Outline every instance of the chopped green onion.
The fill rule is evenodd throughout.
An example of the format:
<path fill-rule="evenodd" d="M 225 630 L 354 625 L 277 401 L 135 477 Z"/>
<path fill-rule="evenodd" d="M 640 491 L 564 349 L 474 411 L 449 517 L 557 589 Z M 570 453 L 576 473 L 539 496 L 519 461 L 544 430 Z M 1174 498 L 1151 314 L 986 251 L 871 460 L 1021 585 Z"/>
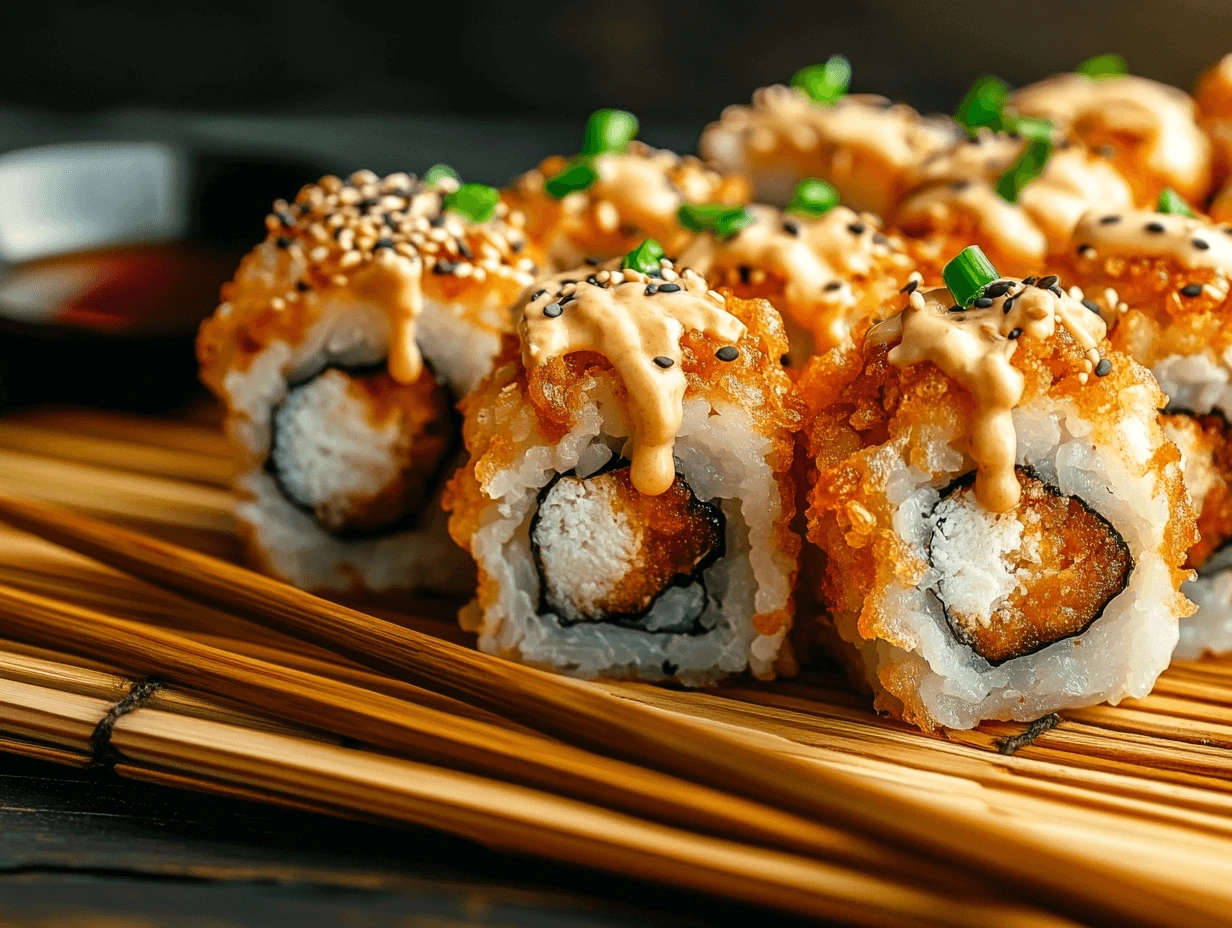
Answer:
<path fill-rule="evenodd" d="M 1171 188 L 1164 188 L 1161 192 L 1157 201 L 1156 212 L 1166 214 L 1173 214 L 1193 218 L 1195 214 L 1184 198 Z"/>
<path fill-rule="evenodd" d="M 1087 59 L 1075 68 L 1076 72 L 1096 79 L 1119 76 L 1128 75 L 1128 66 L 1125 58 L 1118 54 L 1110 53 L 1095 56 Z"/>
<path fill-rule="evenodd" d="M 993 75 L 985 75 L 974 82 L 956 111 L 956 119 L 972 133 L 977 129 L 983 127 L 999 130 L 1003 127 L 1004 111 L 1010 96 L 1010 86 L 1002 79 Z"/>
<path fill-rule="evenodd" d="M 796 186 L 785 212 L 815 218 L 825 214 L 840 203 L 839 193 L 834 186 L 823 180 L 815 178 L 804 178 Z"/>
<path fill-rule="evenodd" d="M 833 104 L 848 93 L 852 72 L 850 62 L 844 56 L 835 54 L 831 56 L 825 63 L 808 66 L 796 72 L 791 81 L 791 85 L 803 91 L 816 102 Z"/>
<path fill-rule="evenodd" d="M 469 183 L 461 186 L 455 191 L 446 195 L 443 202 L 444 209 L 463 215 L 474 223 L 486 222 L 493 217 L 501 195 L 496 188 L 484 184 Z"/>
<path fill-rule="evenodd" d="M 624 152 L 632 140 L 636 137 L 639 127 L 638 118 L 631 113 L 615 109 L 602 109 L 593 113 L 587 121 L 581 153 L 587 155 Z"/>
<path fill-rule="evenodd" d="M 425 185 L 432 186 L 437 185 L 441 180 L 450 179 L 456 181 L 460 179 L 456 171 L 448 165 L 442 163 L 434 165 L 427 170 L 423 176 L 422 180 Z"/>
<path fill-rule="evenodd" d="M 546 181 L 544 187 L 546 192 L 552 197 L 559 200 L 563 198 L 570 193 L 587 189 L 598 180 L 598 175 L 594 168 L 585 160 L 573 160 L 563 170 Z"/>
<path fill-rule="evenodd" d="M 944 282 L 958 305 L 967 308 L 981 295 L 985 288 L 1000 276 L 987 257 L 978 246 L 969 246 L 944 266 L 942 274 Z"/>
<path fill-rule="evenodd" d="M 681 226 L 695 232 L 712 232 L 721 239 L 729 239 L 754 222 L 754 217 L 742 206 L 734 206 L 718 203 L 707 203 L 703 204 L 684 204 L 677 210 L 677 218 Z"/>
<path fill-rule="evenodd" d="M 1022 191 L 1027 185 L 1041 176 L 1052 153 L 1053 147 L 1051 141 L 1033 140 L 1028 141 L 1021 153 L 996 183 L 996 192 L 1009 203 L 1016 203 Z"/>
<path fill-rule="evenodd" d="M 1048 119 L 1036 117 L 1022 116 L 1012 113 L 1007 113 L 1004 122 L 1004 130 L 1016 134 L 1030 141 L 1047 143 L 1051 145 L 1055 129 L 1054 124 Z"/>
<path fill-rule="evenodd" d="M 661 259 L 665 257 L 665 253 L 660 243 L 653 239 L 647 239 L 626 255 L 621 265 L 623 269 L 632 269 L 644 274 L 650 274 L 659 270 Z"/>

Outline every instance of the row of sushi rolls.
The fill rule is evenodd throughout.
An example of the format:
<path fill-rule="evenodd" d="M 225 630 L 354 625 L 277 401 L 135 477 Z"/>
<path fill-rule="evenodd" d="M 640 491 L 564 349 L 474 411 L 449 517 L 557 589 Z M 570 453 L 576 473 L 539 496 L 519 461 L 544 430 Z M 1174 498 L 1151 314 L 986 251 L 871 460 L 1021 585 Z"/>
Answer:
<path fill-rule="evenodd" d="M 824 652 L 840 659 L 880 710 L 927 730 L 970 728 L 985 719 L 1032 720 L 1061 709 L 1145 695 L 1171 660 L 1232 650 L 1232 54 L 1202 74 L 1193 95 L 1130 73 L 1120 55 L 1103 55 L 1019 90 L 990 75 L 976 81 L 951 118 L 849 90 L 851 65 L 838 54 L 727 109 L 703 131 L 695 158 L 642 144 L 635 115 L 607 108 L 589 117 L 577 153 L 549 157 L 502 189 L 463 181 L 445 164 L 413 174 L 327 176 L 272 206 L 265 239 L 244 258 L 197 342 L 202 378 L 226 406 L 228 435 L 242 459 L 237 516 L 254 565 L 293 584 L 322 593 L 440 591 L 471 597 L 458 616 L 483 651 L 565 674 L 708 686 L 742 675 L 787 677 Z"/>

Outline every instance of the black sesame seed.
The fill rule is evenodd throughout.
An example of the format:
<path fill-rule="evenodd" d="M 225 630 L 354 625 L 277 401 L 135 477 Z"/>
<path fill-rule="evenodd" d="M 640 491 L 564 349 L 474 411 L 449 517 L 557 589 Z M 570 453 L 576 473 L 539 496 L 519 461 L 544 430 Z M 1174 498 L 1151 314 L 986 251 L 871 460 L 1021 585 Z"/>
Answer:
<path fill-rule="evenodd" d="M 752 269 L 747 265 L 740 265 L 737 270 L 741 283 L 748 284 L 750 280 Z"/>
<path fill-rule="evenodd" d="M 1005 295 L 1008 291 L 1011 284 L 1007 281 L 996 281 L 985 288 L 983 292 L 984 296 L 995 299 Z"/>
<path fill-rule="evenodd" d="M 459 253 L 469 260 L 473 260 L 474 256 L 472 251 L 466 242 L 462 241 L 458 241 L 458 247 Z"/>
<path fill-rule="evenodd" d="M 517 240 L 510 243 L 510 250 L 516 254 L 523 250 L 525 246 L 525 240 Z"/>
<path fill-rule="evenodd" d="M 919 282 L 916 280 L 910 280 L 905 286 L 900 289 L 900 292 L 908 295 L 912 293 L 917 289 Z"/>
<path fill-rule="evenodd" d="M 843 285 L 843 282 L 839 280 L 834 280 L 825 284 L 823 289 L 826 291 L 835 291 L 841 289 Z"/>
<path fill-rule="evenodd" d="M 790 358 L 788 354 L 783 354 L 780 358 L 780 364 L 785 367 L 790 365 Z"/>
<path fill-rule="evenodd" d="M 394 246 L 394 241 L 389 238 L 382 238 L 377 241 L 374 246 L 374 250 L 384 249 L 388 248 L 392 249 Z"/>
<path fill-rule="evenodd" d="M 294 225 L 295 219 L 289 212 L 279 211 L 274 214 L 275 216 L 284 227 L 290 227 Z"/>
<path fill-rule="evenodd" d="M 1096 303 L 1089 299 L 1082 299 L 1082 305 L 1090 311 L 1098 316 L 1100 313 L 1100 308 Z"/>
<path fill-rule="evenodd" d="M 1183 296 L 1191 298 L 1199 296 L 1202 292 L 1202 285 L 1198 284 L 1190 284 L 1181 288 L 1180 292 Z"/>
<path fill-rule="evenodd" d="M 958 180 L 951 182 L 950 189 L 954 191 L 961 191 L 970 186 L 970 181 L 964 180 Z"/>
<path fill-rule="evenodd" d="M 369 198 L 362 201 L 359 205 L 364 211 L 369 211 L 378 205 L 378 200 Z"/>
<path fill-rule="evenodd" d="M 862 223 L 852 223 L 847 226 L 848 231 L 852 234 L 857 236 L 863 234 L 866 230 L 866 226 Z"/>
<path fill-rule="evenodd" d="M 440 228 L 444 226 L 446 221 L 444 215 L 437 215 L 430 220 L 430 225 L 435 228 Z"/>
<path fill-rule="evenodd" d="M 590 275 L 586 280 L 587 283 L 596 286 L 598 285 L 598 281 L 596 275 Z"/>
<path fill-rule="evenodd" d="M 1054 284 L 1052 287 L 1048 288 L 1049 291 L 1059 298 L 1063 297 L 1064 293 L 1059 284 Z"/>
<path fill-rule="evenodd" d="M 1149 233 L 1156 234 L 1163 234 L 1166 230 L 1164 225 L 1158 222 L 1150 222 L 1145 226 L 1145 230 Z"/>
<path fill-rule="evenodd" d="M 567 279 L 559 281 L 560 286 L 562 287 L 569 284 L 576 284 L 578 281 L 574 279 Z"/>
<path fill-rule="evenodd" d="M 1014 340 L 1018 339 L 1023 334 L 1023 330 L 1017 327 L 1012 329 L 1008 335 L 1008 339 Z"/>
<path fill-rule="evenodd" d="M 334 240 L 339 240 L 342 234 L 345 230 L 345 226 L 340 226 L 335 229 L 333 234 Z"/>
<path fill-rule="evenodd" d="M 576 293 L 571 293 L 558 299 L 557 302 L 563 307 L 569 303 L 575 301 L 577 297 Z"/>
<path fill-rule="evenodd" d="M 434 266 L 434 273 L 439 274 L 453 274 L 456 270 L 458 266 L 458 262 L 442 261 L 438 261 Z"/>
<path fill-rule="evenodd" d="M 1041 289 L 1051 289 L 1058 284 L 1059 278 L 1055 275 L 1048 275 L 1038 281 L 1037 286 Z"/>
<path fill-rule="evenodd" d="M 550 318 L 555 318 L 560 316 L 563 311 L 562 305 L 558 302 L 554 302 L 547 305 L 543 310 L 543 316 Z"/>
<path fill-rule="evenodd" d="M 602 262 L 602 258 L 595 256 L 589 256 L 584 259 L 585 264 L 592 266 L 599 266 Z"/>
<path fill-rule="evenodd" d="M 1110 214 L 1111 215 L 1106 215 L 1100 218 L 1099 223 L 1102 225 L 1112 225 L 1120 222 L 1122 217 L 1120 215 Z"/>
<path fill-rule="evenodd" d="M 658 288 L 655 284 L 650 284 L 645 288 L 644 295 L 651 296 L 658 292 Z"/>
<path fill-rule="evenodd" d="M 1232 236 L 1232 226 L 1226 227 L 1221 230 L 1227 235 Z"/>
<path fill-rule="evenodd" d="M 284 236 L 281 236 L 276 239 L 276 246 L 281 249 L 289 248 L 292 243 L 292 239 Z"/>
<path fill-rule="evenodd" d="M 312 288 L 311 284 L 305 281 L 301 280 L 296 283 L 297 290 L 301 292 L 306 292 L 311 290 Z"/>
<path fill-rule="evenodd" d="M 1086 255 L 1095 251 L 1094 247 L 1089 244 L 1081 244 L 1076 248 L 1078 255 Z"/>
<path fill-rule="evenodd" d="M 1111 158 L 1115 156 L 1116 150 L 1114 146 L 1110 145 L 1101 145 L 1095 151 L 1100 155 L 1106 158 Z"/>
<path fill-rule="evenodd" d="M 782 229 L 786 234 L 793 236 L 798 236 L 799 232 L 799 226 L 796 222 L 789 220 L 783 222 Z"/>
<path fill-rule="evenodd" d="M 716 352 L 716 356 L 720 361 L 729 362 L 735 361 L 739 355 L 738 349 L 733 346 L 723 346 Z M 781 363 L 786 363 L 787 356 L 785 355 L 781 358 Z"/>
<path fill-rule="evenodd" d="M 531 297 L 531 302 L 535 302 L 542 297 L 547 294 L 547 289 L 541 289 L 534 293 Z"/>
<path fill-rule="evenodd" d="M 1011 311 L 1014 303 L 1014 298 L 1010 296 L 1003 304 L 1003 312 L 1007 314 Z"/>
<path fill-rule="evenodd" d="M 677 283 L 668 283 L 660 284 L 659 289 L 660 292 L 669 293 L 681 291 L 681 287 Z"/>
<path fill-rule="evenodd" d="M 1193 247 L 1199 250 L 1209 250 L 1210 244 L 1206 241 L 1202 239 L 1194 238 L 1191 243 Z"/>
<path fill-rule="evenodd" d="M 1029 286 L 1034 285 L 1038 282 L 1038 277 L 1034 276 L 1030 276 L 1023 279 L 1022 282 L 1023 284 Z"/>
<path fill-rule="evenodd" d="M 1101 359 L 1095 367 L 1095 374 L 1099 377 L 1103 377 L 1110 373 L 1112 367 L 1111 362 L 1107 359 Z"/>
<path fill-rule="evenodd" d="M 872 236 L 872 240 L 874 244 L 885 246 L 889 244 L 889 238 L 884 234 L 876 231 Z"/>
<path fill-rule="evenodd" d="M 957 304 L 952 304 L 948 309 L 948 313 L 959 313 L 963 311 L 963 308 Z"/>
<path fill-rule="evenodd" d="M 973 303 L 974 307 L 982 309 L 990 308 L 993 304 L 993 299 L 986 297 L 981 297 L 976 299 Z"/>
<path fill-rule="evenodd" d="M 658 356 L 653 359 L 656 365 L 663 369 L 667 369 L 673 366 L 675 363 L 673 359 L 665 356 Z"/>

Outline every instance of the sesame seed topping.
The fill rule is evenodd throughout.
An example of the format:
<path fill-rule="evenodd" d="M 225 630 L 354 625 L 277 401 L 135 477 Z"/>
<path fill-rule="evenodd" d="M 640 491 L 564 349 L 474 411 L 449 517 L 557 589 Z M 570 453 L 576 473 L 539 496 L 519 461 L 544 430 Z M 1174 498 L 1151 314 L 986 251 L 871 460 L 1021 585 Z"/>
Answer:
<path fill-rule="evenodd" d="M 1111 362 L 1107 359 L 1101 359 L 1095 367 L 1095 374 L 1099 377 L 1103 377 L 1110 373 L 1112 367 Z"/>
<path fill-rule="evenodd" d="M 644 295 L 651 296 L 658 292 L 658 288 L 655 284 L 650 284 L 645 288 Z"/>
<path fill-rule="evenodd" d="M 530 298 L 531 302 L 535 302 L 542 297 L 547 294 L 548 291 L 545 289 L 540 289 L 533 294 Z"/>
<path fill-rule="evenodd" d="M 1082 305 L 1090 311 L 1098 315 L 1100 314 L 1100 307 L 1096 303 L 1089 299 L 1082 299 Z"/>
<path fill-rule="evenodd" d="M 659 292 L 668 293 L 678 292 L 682 289 L 679 284 L 671 283 L 666 283 L 659 285 Z"/>
<path fill-rule="evenodd" d="M 977 308 L 983 309 L 990 308 L 993 304 L 993 299 L 986 297 L 980 297 L 975 300 L 973 305 Z"/>
<path fill-rule="evenodd" d="M 843 282 L 839 280 L 833 280 L 824 285 L 824 290 L 829 291 L 835 291 L 841 289 L 843 285 Z"/>
<path fill-rule="evenodd" d="M 798 236 L 799 232 L 799 224 L 791 220 L 785 220 L 782 225 L 782 230 L 787 234 L 793 236 Z"/>
<path fill-rule="evenodd" d="M 1199 296 L 1202 292 L 1202 286 L 1196 283 L 1187 285 L 1181 288 L 1180 293 L 1186 297 L 1191 298 Z"/>
<path fill-rule="evenodd" d="M 667 369 L 673 366 L 675 362 L 673 359 L 665 356 L 658 356 L 654 358 L 654 363 L 662 369 Z"/>
<path fill-rule="evenodd" d="M 1010 297 L 1004 301 L 1003 306 L 1003 312 L 1007 314 L 1011 311 L 1014 304 L 1014 298 Z"/>
<path fill-rule="evenodd" d="M 1030 276 L 1023 279 L 1022 282 L 1023 284 L 1029 286 L 1034 285 L 1038 282 L 1038 277 L 1034 276 Z"/>
<path fill-rule="evenodd" d="M 278 248 L 283 249 L 289 248 L 292 243 L 292 239 L 284 236 L 279 236 L 275 243 Z"/>
<path fill-rule="evenodd" d="M 1120 215 L 1110 214 L 1100 218 L 1099 223 L 1102 225 L 1112 225 L 1120 222 L 1122 218 Z"/>
<path fill-rule="evenodd" d="M 544 317 L 555 318 L 560 316 L 563 311 L 562 305 L 558 302 L 553 302 L 544 307 L 543 312 Z"/>
<path fill-rule="evenodd" d="M 1022 336 L 1023 332 L 1022 328 L 1017 327 L 1012 329 L 1008 335 L 1008 338 L 1012 340 L 1016 340 Z"/>
<path fill-rule="evenodd" d="M 1145 225 L 1145 231 L 1152 234 L 1161 234 L 1166 231 L 1165 227 L 1162 223 L 1156 222 L 1151 222 Z"/>
<path fill-rule="evenodd" d="M 1210 246 L 1209 242 L 1202 239 L 1194 238 L 1191 243 L 1194 248 L 1200 250 L 1209 250 Z"/>
<path fill-rule="evenodd" d="M 949 307 L 947 311 L 950 313 L 960 313 L 964 310 L 960 305 L 954 304 Z"/>
<path fill-rule="evenodd" d="M 1059 278 L 1055 275 L 1049 275 L 1040 279 L 1036 285 L 1041 289 L 1050 289 L 1058 284 Z"/>
<path fill-rule="evenodd" d="M 735 361 L 739 355 L 738 349 L 733 346 L 723 346 L 716 352 L 716 356 L 720 361 L 729 362 Z M 781 363 L 786 363 L 786 361 L 781 359 Z"/>
<path fill-rule="evenodd" d="M 866 226 L 862 223 L 856 222 L 858 223 L 852 223 L 847 226 L 848 231 L 852 234 L 857 236 L 863 234 L 866 230 Z"/>
<path fill-rule="evenodd" d="M 1005 295 L 1008 291 L 1011 284 L 1007 281 L 996 281 L 986 286 L 983 292 L 984 296 L 995 299 Z"/>
<path fill-rule="evenodd" d="M 956 192 L 961 191 L 970 186 L 970 181 L 961 179 L 951 182 L 950 189 Z"/>
<path fill-rule="evenodd" d="M 912 280 L 900 289 L 900 293 L 908 294 L 909 295 L 915 291 L 919 284 L 919 280 Z"/>

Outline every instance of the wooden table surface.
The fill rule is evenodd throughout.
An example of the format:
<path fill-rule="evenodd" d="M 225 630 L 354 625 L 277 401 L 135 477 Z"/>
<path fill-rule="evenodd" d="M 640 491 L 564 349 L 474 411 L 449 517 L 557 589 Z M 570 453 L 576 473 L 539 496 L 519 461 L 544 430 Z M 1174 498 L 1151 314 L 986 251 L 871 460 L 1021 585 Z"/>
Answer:
<path fill-rule="evenodd" d="M 642 925 L 707 926 L 742 920 L 765 925 L 767 913 L 494 852 L 472 843 L 431 832 L 394 829 L 210 797 L 124 780 L 105 770 L 79 771 L 0 754 L 0 926 L 20 928 L 223 928 L 267 926 L 274 928 L 453 928 L 457 926 L 529 926 L 603 928 Z M 774 916 L 774 924 L 791 924 Z"/>

